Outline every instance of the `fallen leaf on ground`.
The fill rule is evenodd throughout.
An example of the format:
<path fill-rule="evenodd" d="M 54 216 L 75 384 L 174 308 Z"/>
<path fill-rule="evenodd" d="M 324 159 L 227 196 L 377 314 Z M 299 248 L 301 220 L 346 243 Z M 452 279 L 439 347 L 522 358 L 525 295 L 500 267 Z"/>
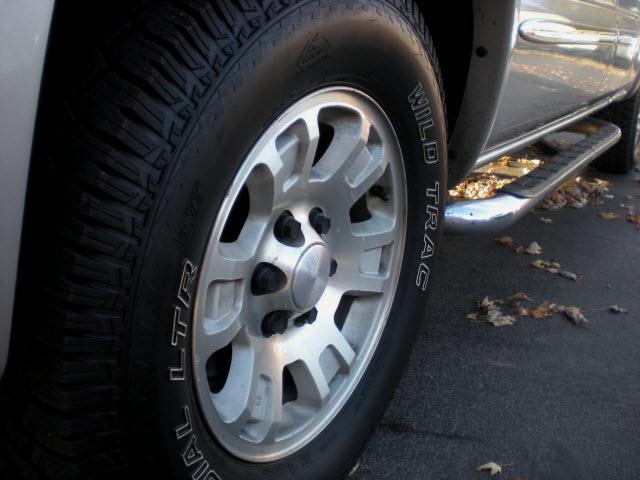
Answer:
<path fill-rule="evenodd" d="M 627 220 L 631 222 L 632 224 L 638 228 L 640 228 L 640 214 L 632 213 L 631 213 L 627 216 Z"/>
<path fill-rule="evenodd" d="M 599 212 L 599 217 L 605 220 L 612 220 L 619 219 L 620 217 L 620 215 L 614 212 L 601 212 L 600 214 Z"/>
<path fill-rule="evenodd" d="M 532 255 L 538 255 L 542 253 L 542 248 L 538 243 L 534 241 L 529 245 L 525 251 L 527 254 Z"/>
<path fill-rule="evenodd" d="M 547 197 L 541 203 L 539 207 L 548 210 L 557 210 L 566 206 L 573 208 L 581 208 L 589 204 L 593 206 L 601 204 L 603 197 L 612 183 L 606 180 L 596 179 L 589 180 L 582 177 L 578 177 L 564 183 L 560 188 Z"/>
<path fill-rule="evenodd" d="M 552 304 L 551 306 L 551 310 L 555 313 L 564 313 L 566 309 L 567 308 L 563 305 Z"/>
<path fill-rule="evenodd" d="M 513 325 L 517 319 L 509 315 L 504 315 L 500 306 L 496 303 L 503 303 L 499 300 L 492 300 L 487 296 L 480 301 L 476 303 L 476 308 L 480 311 L 467 314 L 466 316 L 469 320 L 490 323 L 497 327 L 508 326 Z"/>
<path fill-rule="evenodd" d="M 359 469 L 360 465 L 360 461 L 357 461 L 357 462 L 352 468 L 349 472 L 347 476 L 348 478 L 354 475 Z"/>
<path fill-rule="evenodd" d="M 495 195 L 496 191 L 514 181 L 516 177 L 510 178 L 500 178 L 496 175 L 476 174 L 468 177 L 463 181 L 448 192 L 449 197 L 453 199 L 484 199 L 489 198 Z"/>
<path fill-rule="evenodd" d="M 526 293 L 522 292 L 519 292 L 509 297 L 509 300 L 522 301 L 529 301 L 531 300 Z"/>
<path fill-rule="evenodd" d="M 514 249 L 514 252 L 519 255 L 523 254 L 525 252 L 525 248 L 522 246 L 518 246 L 518 247 Z"/>
<path fill-rule="evenodd" d="M 539 217 L 539 221 L 542 223 L 546 224 L 550 224 L 553 223 L 551 218 L 543 217 Z"/>
<path fill-rule="evenodd" d="M 569 318 L 578 326 L 582 326 L 583 324 L 588 322 L 584 316 L 579 308 L 574 306 L 565 307 L 564 314 Z"/>
<path fill-rule="evenodd" d="M 617 306 L 619 305 L 612 305 L 608 307 L 610 311 L 617 313 L 626 313 L 630 310 Z"/>
<path fill-rule="evenodd" d="M 530 265 L 535 268 L 541 270 L 547 271 L 551 273 L 559 273 L 561 265 L 556 261 L 552 260 L 546 261 L 539 259 L 534 261 Z"/>
<path fill-rule="evenodd" d="M 578 283 L 582 277 L 582 275 L 567 271 L 562 271 L 558 272 L 560 276 L 570 279 Z"/>
<path fill-rule="evenodd" d="M 502 467 L 494 462 L 491 462 L 481 465 L 476 468 L 477 471 L 489 471 L 490 475 L 492 476 L 503 473 L 502 472 Z"/>
<path fill-rule="evenodd" d="M 537 319 L 543 318 L 551 315 L 551 306 L 550 301 L 546 300 L 536 308 L 529 311 L 530 316 Z"/>
<path fill-rule="evenodd" d="M 621 203 L 618 205 L 622 208 L 627 209 L 629 214 L 633 214 L 635 210 L 635 206 L 633 205 L 629 205 L 622 203 Z"/>
<path fill-rule="evenodd" d="M 495 327 L 510 326 L 516 322 L 516 318 L 515 318 L 510 315 L 502 315 L 502 311 L 497 311 L 491 310 L 487 316 L 486 321 L 490 323 Z"/>
<path fill-rule="evenodd" d="M 511 237 L 507 236 L 502 236 L 504 237 L 496 238 L 495 240 L 502 245 L 506 247 L 511 247 L 513 242 L 513 240 Z"/>

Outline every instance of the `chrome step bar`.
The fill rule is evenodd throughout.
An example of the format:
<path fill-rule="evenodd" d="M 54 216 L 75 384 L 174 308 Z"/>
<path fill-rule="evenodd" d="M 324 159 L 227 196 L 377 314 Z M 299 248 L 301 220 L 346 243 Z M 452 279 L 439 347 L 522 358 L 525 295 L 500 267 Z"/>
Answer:
<path fill-rule="evenodd" d="M 508 227 L 516 221 L 569 178 L 579 173 L 581 169 L 616 143 L 620 138 L 621 133 L 619 128 L 613 124 L 589 117 L 570 126 L 564 130 L 586 134 L 585 138 L 558 153 L 541 166 L 498 191 L 495 197 L 482 200 L 470 200 L 454 201 L 448 205 L 445 214 L 445 232 L 453 234 L 477 234 L 488 233 Z"/>
<path fill-rule="evenodd" d="M 579 121 L 584 119 L 590 115 L 625 97 L 626 91 L 620 91 L 611 97 L 607 97 L 592 105 L 582 108 L 575 112 L 540 127 L 517 138 L 491 148 L 483 152 L 475 163 L 474 169 L 479 168 L 494 161 L 503 156 L 533 143 L 544 136 L 554 132 L 566 129 Z"/>

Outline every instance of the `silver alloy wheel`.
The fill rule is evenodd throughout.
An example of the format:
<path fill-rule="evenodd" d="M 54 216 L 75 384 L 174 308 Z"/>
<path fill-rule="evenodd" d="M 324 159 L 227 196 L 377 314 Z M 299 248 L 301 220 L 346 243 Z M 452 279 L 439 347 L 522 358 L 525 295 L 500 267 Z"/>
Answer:
<path fill-rule="evenodd" d="M 384 329 L 399 277 L 406 227 L 406 182 L 399 144 L 390 122 L 378 104 L 361 92 L 347 87 L 333 87 L 310 94 L 294 104 L 267 129 L 240 167 L 215 221 L 198 279 L 193 324 L 193 372 L 200 408 L 212 433 L 227 450 L 246 461 L 265 462 L 283 458 L 307 444 L 327 426 L 351 395 L 369 363 Z"/>

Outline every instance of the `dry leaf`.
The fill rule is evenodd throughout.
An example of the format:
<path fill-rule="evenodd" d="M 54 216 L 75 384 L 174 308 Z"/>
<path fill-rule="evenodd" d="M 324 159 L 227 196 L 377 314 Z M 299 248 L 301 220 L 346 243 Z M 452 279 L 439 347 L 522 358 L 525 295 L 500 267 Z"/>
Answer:
<path fill-rule="evenodd" d="M 511 237 L 507 236 L 505 236 L 495 239 L 497 242 L 506 247 L 511 247 L 513 242 L 513 240 Z"/>
<path fill-rule="evenodd" d="M 617 313 L 626 313 L 630 310 L 617 306 L 619 305 L 612 305 L 608 307 L 610 311 Z"/>
<path fill-rule="evenodd" d="M 566 278 L 573 280 L 579 283 L 579 281 L 582 276 L 583 275 L 573 273 L 568 271 L 558 271 L 559 275 Z"/>
<path fill-rule="evenodd" d="M 546 270 L 548 268 L 547 267 L 544 261 L 540 259 L 534 261 L 529 264 L 535 268 L 542 270 Z"/>
<path fill-rule="evenodd" d="M 564 313 L 568 317 L 578 326 L 582 326 L 583 324 L 588 322 L 587 320 L 581 312 L 579 308 L 574 306 L 565 307 Z"/>
<path fill-rule="evenodd" d="M 540 259 L 533 261 L 530 265 L 538 269 L 548 271 L 552 273 L 558 273 L 561 266 L 557 261 L 552 260 L 546 261 Z"/>
<path fill-rule="evenodd" d="M 640 228 L 640 214 L 632 213 L 631 213 L 627 216 L 627 220 L 629 221 L 635 226 L 639 228 Z"/>
<path fill-rule="evenodd" d="M 546 224 L 550 224 L 553 223 L 551 218 L 543 217 L 539 217 L 539 221 Z"/>
<path fill-rule="evenodd" d="M 507 315 L 503 315 L 500 306 L 496 303 L 503 303 L 499 300 L 492 300 L 486 296 L 480 301 L 476 302 L 476 307 L 482 316 L 478 318 L 478 313 L 467 314 L 467 318 L 471 320 L 480 320 L 491 324 L 497 327 L 513 325 L 516 320 L 514 317 Z"/>
<path fill-rule="evenodd" d="M 551 310 L 555 313 L 563 313 L 566 311 L 566 307 L 562 305 L 552 304 L 551 306 Z"/>
<path fill-rule="evenodd" d="M 477 471 L 489 471 L 490 475 L 493 476 L 497 475 L 502 473 L 502 467 L 494 462 L 490 462 L 485 464 L 481 465 L 476 468 Z"/>
<path fill-rule="evenodd" d="M 532 255 L 538 255 L 542 253 L 542 248 L 538 243 L 534 241 L 528 246 L 526 250 L 525 250 L 527 254 Z"/>
<path fill-rule="evenodd" d="M 551 307 L 550 301 L 546 300 L 535 309 L 530 310 L 530 316 L 537 319 L 543 318 L 550 315 Z"/>
<path fill-rule="evenodd" d="M 496 175 L 476 174 L 468 177 L 459 184 L 454 187 L 454 189 L 448 191 L 449 197 L 453 199 L 484 199 L 489 198 L 495 195 L 496 191 L 514 181 L 516 177 L 508 178 L 500 178 Z"/>
<path fill-rule="evenodd" d="M 520 255 L 524 253 L 525 252 L 525 248 L 522 246 L 518 246 L 518 247 L 514 249 L 514 251 L 515 253 Z"/>
<path fill-rule="evenodd" d="M 614 212 L 601 212 L 600 214 L 599 212 L 599 217 L 605 220 L 612 220 L 619 219 L 620 217 L 620 215 Z"/>
<path fill-rule="evenodd" d="M 601 204 L 605 193 L 612 184 L 609 181 L 598 179 L 589 180 L 581 177 L 577 177 L 564 183 L 560 188 L 542 201 L 540 207 L 549 210 L 557 210 L 564 207 L 581 208 L 589 204 L 593 206 Z"/>
<path fill-rule="evenodd" d="M 528 297 L 526 293 L 522 292 L 519 292 L 513 295 L 514 296 L 509 297 L 509 300 L 522 301 L 529 301 L 532 299 Z"/>
<path fill-rule="evenodd" d="M 515 318 L 509 315 L 502 315 L 502 312 L 498 310 L 489 310 L 486 320 L 494 326 L 499 327 L 506 326 L 510 326 L 517 322 Z"/>

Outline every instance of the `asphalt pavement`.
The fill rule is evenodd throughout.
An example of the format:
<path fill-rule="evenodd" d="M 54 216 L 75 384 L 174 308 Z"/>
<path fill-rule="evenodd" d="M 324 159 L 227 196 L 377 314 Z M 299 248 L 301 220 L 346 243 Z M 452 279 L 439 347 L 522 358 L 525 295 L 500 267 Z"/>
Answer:
<path fill-rule="evenodd" d="M 587 176 L 613 180 L 612 199 L 605 199 L 602 206 L 531 213 L 501 234 L 512 236 L 515 246 L 536 241 L 544 248 L 541 256 L 518 255 L 494 241 L 495 235 L 468 237 L 444 237 L 433 283 L 429 310 L 421 324 L 411 360 L 390 405 L 364 451 L 352 479 L 474 479 L 491 478 L 487 472 L 476 472 L 476 466 L 492 461 L 505 466 L 499 478 L 505 480 L 635 480 L 640 479 L 640 230 L 624 219 L 626 212 L 619 204 L 632 204 L 640 213 L 640 183 L 633 180 L 637 172 L 624 176 L 606 175 L 589 170 Z M 485 296 L 502 299 L 523 291 L 534 300 L 524 306 L 536 306 L 544 301 L 580 307 L 589 323 L 579 328 L 560 313 L 541 319 L 522 317 L 512 326 L 500 327 L 471 322 L 464 316 L 474 310 L 474 302 Z M 530 267 L 533 258 L 547 259 L 555 257 L 564 269 L 584 274 L 580 283 Z M 622 215 L 619 220 L 602 220 L 597 213 L 614 211 Z M 608 311 L 607 307 L 616 304 L 631 311 L 618 314 Z M 553 224 L 540 223 L 539 216 L 550 217 Z"/>

